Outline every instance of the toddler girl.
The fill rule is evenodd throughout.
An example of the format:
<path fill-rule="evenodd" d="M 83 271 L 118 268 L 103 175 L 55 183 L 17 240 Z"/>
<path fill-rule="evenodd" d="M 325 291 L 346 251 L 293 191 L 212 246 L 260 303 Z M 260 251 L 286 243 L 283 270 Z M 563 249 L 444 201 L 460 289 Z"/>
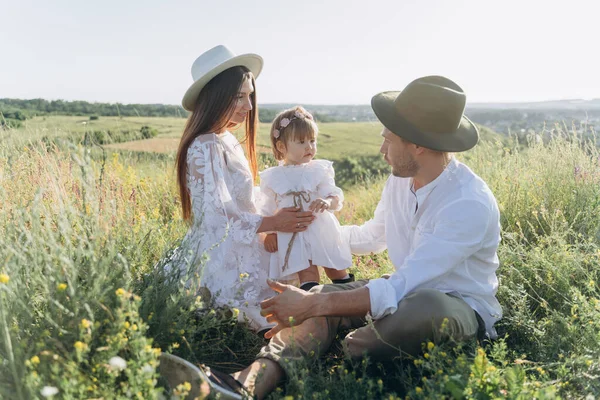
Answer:
<path fill-rule="evenodd" d="M 313 211 L 317 217 L 305 231 L 294 233 L 272 233 L 267 235 L 265 241 L 265 249 L 272 253 L 270 263 L 270 278 L 288 280 L 298 277 L 302 289 L 307 290 L 319 284 L 319 272 L 317 266 L 322 266 L 333 283 L 346 283 L 354 280 L 353 275 L 349 275 L 346 270 L 352 262 L 349 246 L 341 240 L 340 224 L 332 212 L 342 209 L 343 195 L 342 190 L 335 186 L 334 173 L 331 161 L 313 159 L 317 150 L 317 142 L 318 128 L 311 115 L 302 107 L 298 106 L 281 113 L 274 119 L 270 134 L 273 152 L 280 165 L 276 167 L 269 168 L 260 173 L 263 215 L 272 215 L 277 209 L 294 206 Z"/>

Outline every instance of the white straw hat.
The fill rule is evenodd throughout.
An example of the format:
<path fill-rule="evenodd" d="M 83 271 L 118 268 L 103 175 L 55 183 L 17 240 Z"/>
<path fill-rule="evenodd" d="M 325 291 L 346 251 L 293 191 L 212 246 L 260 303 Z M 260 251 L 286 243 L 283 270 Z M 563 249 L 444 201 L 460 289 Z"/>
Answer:
<path fill-rule="evenodd" d="M 243 66 L 249 69 L 253 74 L 256 79 L 260 73 L 263 66 L 263 58 L 256 54 L 244 54 L 237 56 L 225 46 L 219 45 L 200 55 L 195 61 L 192 66 L 191 71 L 194 82 L 186 92 L 183 98 L 182 103 L 183 108 L 189 111 L 193 111 L 197 99 L 203 87 L 213 78 L 227 69 L 236 66 Z"/>

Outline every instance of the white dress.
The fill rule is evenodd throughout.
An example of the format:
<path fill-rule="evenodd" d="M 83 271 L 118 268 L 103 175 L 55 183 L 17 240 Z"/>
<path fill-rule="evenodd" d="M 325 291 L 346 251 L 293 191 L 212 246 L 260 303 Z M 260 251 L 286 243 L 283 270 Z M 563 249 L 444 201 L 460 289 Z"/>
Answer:
<path fill-rule="evenodd" d="M 317 198 L 325 198 L 329 196 L 337 196 L 339 200 L 338 207 L 334 210 L 316 213 L 316 218 L 305 232 L 299 232 L 294 240 L 288 260 L 288 264 L 284 271 L 285 258 L 289 243 L 293 234 L 289 233 L 277 232 L 278 252 L 271 254 L 269 274 L 270 278 L 287 280 L 296 278 L 296 273 L 310 267 L 309 259 L 315 265 L 340 270 L 350 267 L 352 263 L 352 259 L 348 243 L 341 239 L 341 231 L 339 222 L 331 211 L 338 211 L 342 208 L 343 198 L 343 191 L 335 186 L 334 173 L 331 161 L 323 160 L 313 160 L 308 163 L 290 166 L 280 166 L 268 168 L 260 173 L 260 185 L 261 191 L 260 208 L 262 215 L 273 215 L 277 209 L 294 206 L 294 198 L 297 203 L 301 202 L 304 210 L 308 211 L 310 204 Z"/>
<path fill-rule="evenodd" d="M 262 216 L 256 212 L 253 181 L 249 165 L 240 144 L 233 134 L 226 132 L 222 134 L 203 134 L 194 140 L 187 152 L 187 185 L 191 197 L 192 215 L 192 224 L 184 239 L 181 247 L 186 255 L 183 259 L 179 258 L 179 269 L 188 268 L 200 274 L 200 285 L 208 288 L 217 304 L 240 309 L 239 320 L 248 319 L 252 328 L 258 330 L 271 326 L 260 314 L 259 302 L 275 294 L 266 284 L 269 255 L 266 251 L 256 232 L 262 221 Z"/>

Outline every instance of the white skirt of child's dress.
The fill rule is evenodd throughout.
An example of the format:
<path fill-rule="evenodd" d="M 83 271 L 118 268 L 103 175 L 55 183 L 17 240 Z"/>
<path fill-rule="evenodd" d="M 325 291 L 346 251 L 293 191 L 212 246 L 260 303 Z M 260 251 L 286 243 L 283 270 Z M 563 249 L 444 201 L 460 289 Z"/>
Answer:
<path fill-rule="evenodd" d="M 348 268 L 352 265 L 352 257 L 348 243 L 342 241 L 340 225 L 336 217 L 329 210 L 322 213 L 315 213 L 316 217 L 306 231 L 297 233 L 289 256 L 287 266 L 284 271 L 285 258 L 289 243 L 294 233 L 277 232 L 278 252 L 271 254 L 269 276 L 274 279 L 285 280 L 291 280 L 295 278 L 297 273 L 309 267 L 311 262 L 315 265 L 340 270 Z"/>

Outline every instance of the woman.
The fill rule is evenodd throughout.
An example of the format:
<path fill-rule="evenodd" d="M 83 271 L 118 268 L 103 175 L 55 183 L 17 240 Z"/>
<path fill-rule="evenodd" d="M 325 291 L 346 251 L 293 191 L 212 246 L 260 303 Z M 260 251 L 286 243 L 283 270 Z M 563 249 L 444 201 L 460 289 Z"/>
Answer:
<path fill-rule="evenodd" d="M 280 210 L 275 216 L 265 217 L 257 214 L 254 202 L 254 184 L 257 172 L 256 159 L 256 140 L 258 121 L 256 104 L 255 79 L 262 69 L 263 59 L 254 53 L 236 56 L 224 46 L 218 46 L 201 55 L 192 66 L 193 85 L 187 90 L 182 102 L 184 109 L 191 111 L 179 146 L 176 163 L 177 176 L 184 220 L 191 226 L 183 242 L 187 261 L 180 266 L 200 275 L 200 285 L 208 288 L 218 304 L 239 308 L 239 320 L 248 319 L 252 329 L 259 331 L 270 326 L 260 314 L 259 302 L 273 294 L 266 284 L 269 255 L 265 251 L 258 234 L 271 231 L 292 232 L 303 232 L 313 219 L 312 212 L 299 212 L 294 208 Z M 245 146 L 248 156 L 247 160 L 239 142 L 228 130 L 245 122 L 246 129 Z"/>

